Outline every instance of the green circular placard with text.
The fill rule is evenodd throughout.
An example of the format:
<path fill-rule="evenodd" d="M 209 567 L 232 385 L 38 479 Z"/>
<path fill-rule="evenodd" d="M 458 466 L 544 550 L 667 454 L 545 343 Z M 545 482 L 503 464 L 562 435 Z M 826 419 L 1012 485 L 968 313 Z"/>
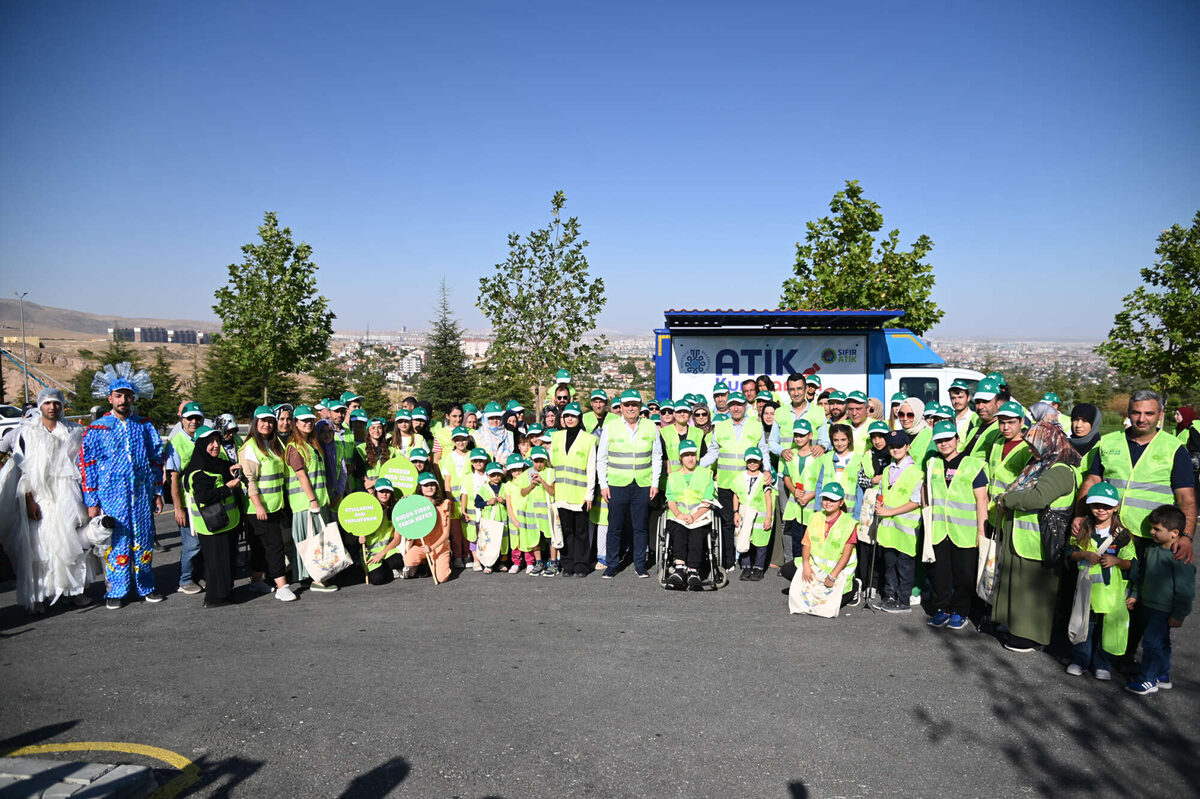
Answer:
<path fill-rule="evenodd" d="M 430 500 L 423 496 L 412 496 L 404 498 L 395 503 L 392 513 L 392 522 L 394 530 L 407 539 L 419 539 L 429 534 L 435 528 L 438 519 L 436 508 Z"/>
<path fill-rule="evenodd" d="M 377 532 L 384 519 L 384 512 L 380 502 L 373 496 L 366 492 L 353 492 L 342 499 L 338 507 L 337 515 L 339 524 L 342 530 L 350 535 L 365 536 Z"/>
<path fill-rule="evenodd" d="M 406 456 L 400 455 L 390 459 L 383 464 L 379 476 L 387 478 L 401 495 L 406 496 L 415 493 L 418 475 L 417 469 Z"/>

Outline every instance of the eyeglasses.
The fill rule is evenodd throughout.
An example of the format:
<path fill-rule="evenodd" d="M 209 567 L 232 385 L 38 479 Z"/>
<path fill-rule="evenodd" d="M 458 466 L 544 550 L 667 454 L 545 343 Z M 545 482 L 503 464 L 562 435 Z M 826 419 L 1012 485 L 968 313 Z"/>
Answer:
<path fill-rule="evenodd" d="M 911 419 L 915 418 L 915 414 L 910 412 L 911 413 L 905 413 L 901 412 L 897 414 L 897 418 L 906 418 Z"/>
<path fill-rule="evenodd" d="M 699 417 L 705 417 L 709 416 L 708 412 L 704 411 L 694 411 L 692 415 Z"/>

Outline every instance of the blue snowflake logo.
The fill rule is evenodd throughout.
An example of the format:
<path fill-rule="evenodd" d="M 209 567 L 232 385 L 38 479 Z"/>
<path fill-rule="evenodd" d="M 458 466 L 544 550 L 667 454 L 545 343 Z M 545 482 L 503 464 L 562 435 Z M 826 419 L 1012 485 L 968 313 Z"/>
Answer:
<path fill-rule="evenodd" d="M 831 364 L 836 362 L 838 357 L 836 350 L 829 348 L 823 350 L 821 357 L 826 364 Z"/>
<path fill-rule="evenodd" d="M 692 349 L 686 353 L 683 364 L 683 368 L 686 373 L 693 374 L 700 374 L 706 372 L 707 363 L 707 359 L 704 352 L 699 349 Z"/>

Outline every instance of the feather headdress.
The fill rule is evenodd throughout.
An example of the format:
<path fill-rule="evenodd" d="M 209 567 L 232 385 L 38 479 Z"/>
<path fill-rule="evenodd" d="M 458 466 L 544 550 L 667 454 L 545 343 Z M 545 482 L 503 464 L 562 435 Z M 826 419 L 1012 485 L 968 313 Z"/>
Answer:
<path fill-rule="evenodd" d="M 143 369 L 134 373 L 129 362 L 105 365 L 101 370 L 96 372 L 91 385 L 93 397 L 101 398 L 106 397 L 114 391 L 121 389 L 128 389 L 134 393 L 135 398 L 152 398 L 154 393 L 154 386 L 148 373 Z"/>

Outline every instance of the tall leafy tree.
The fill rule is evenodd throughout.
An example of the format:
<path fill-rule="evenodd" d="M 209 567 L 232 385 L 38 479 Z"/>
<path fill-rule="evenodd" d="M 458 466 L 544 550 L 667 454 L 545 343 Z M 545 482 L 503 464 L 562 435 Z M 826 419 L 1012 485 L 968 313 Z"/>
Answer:
<path fill-rule="evenodd" d="M 367 346 L 360 347 L 357 365 L 349 372 L 354 391 L 362 397 L 363 409 L 369 416 L 390 418 L 392 401 L 389 396 L 386 375 L 396 367 L 398 358 L 382 346 Z"/>
<path fill-rule="evenodd" d="M 260 388 L 262 401 L 267 402 L 273 383 L 286 374 L 302 370 L 328 354 L 334 316 L 325 297 L 317 292 L 316 275 L 318 267 L 311 261 L 312 249 L 307 243 L 294 244 L 290 228 L 280 228 L 275 212 L 266 212 L 264 223 L 258 230 L 261 243 L 243 245 L 243 263 L 228 265 L 229 282 L 214 293 L 217 301 L 213 309 L 222 321 L 222 335 L 227 345 L 226 352 L 236 365 L 255 375 L 254 384 Z"/>
<path fill-rule="evenodd" d="M 933 241 L 926 235 L 920 235 L 907 251 L 900 246 L 900 230 L 894 229 L 877 242 L 875 234 L 883 229 L 883 216 L 878 204 L 866 198 L 857 181 L 847 181 L 845 189 L 837 192 L 830 203 L 831 215 L 808 222 L 805 242 L 796 244 L 795 277 L 784 280 L 780 302 L 782 308 L 829 309 L 902 309 L 906 313 L 897 323 L 922 336 L 942 318 L 943 313 L 930 297 L 935 281 L 931 265 L 924 260 L 933 248 Z"/>
<path fill-rule="evenodd" d="M 1124 298 L 1123 309 L 1116 314 L 1107 340 L 1095 349 L 1117 370 L 1135 375 L 1165 395 L 1175 396 L 1192 391 L 1200 384 L 1200 280 L 1200 211 L 1196 211 L 1190 229 L 1177 224 L 1159 234 L 1156 263 L 1139 271 L 1143 284 Z"/>
<path fill-rule="evenodd" d="M 446 282 L 443 277 L 437 316 L 432 322 L 432 328 L 427 338 L 425 364 L 419 379 L 418 395 L 431 403 L 436 413 L 444 412 L 451 404 L 468 402 L 475 385 L 473 370 L 467 363 L 462 347 L 462 328 L 451 313 Z"/>
<path fill-rule="evenodd" d="M 516 383 L 535 389 L 538 405 L 544 401 L 546 387 L 559 367 L 582 373 L 608 341 L 603 337 L 588 342 L 584 337 L 594 329 L 596 320 L 606 301 L 603 278 L 592 278 L 584 251 L 589 242 L 581 238 L 578 218 L 561 219 L 567 196 L 558 190 L 552 198 L 550 224 L 523 237 L 514 232 L 508 236 L 509 257 L 481 280 L 476 305 L 490 321 L 494 338 L 487 359 L 497 372 L 510 375 Z"/>
<path fill-rule="evenodd" d="M 296 379 L 288 374 L 277 375 L 271 380 L 266 398 L 262 394 L 261 375 L 257 370 L 233 356 L 234 347 L 221 336 L 217 336 L 207 348 L 192 398 L 200 403 L 206 415 L 210 419 L 222 413 L 231 413 L 240 418 L 248 418 L 258 405 L 294 401 L 297 389 Z"/>

